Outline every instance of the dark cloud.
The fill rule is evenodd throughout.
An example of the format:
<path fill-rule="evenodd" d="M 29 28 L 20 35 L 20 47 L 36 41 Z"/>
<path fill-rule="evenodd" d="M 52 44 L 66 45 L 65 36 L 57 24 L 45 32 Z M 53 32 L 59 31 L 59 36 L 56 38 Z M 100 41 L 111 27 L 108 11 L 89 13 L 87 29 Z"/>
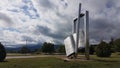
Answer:
<path fill-rule="evenodd" d="M 63 6 L 64 4 L 64 8 L 68 7 L 68 3 L 64 0 L 61 0 L 62 4 Z"/>
<path fill-rule="evenodd" d="M 49 28 L 45 26 L 43 26 L 37 25 L 36 27 L 36 31 L 35 29 L 34 34 L 38 34 L 36 35 L 43 34 L 44 35 L 45 33 L 45 35 L 52 32 L 49 31 L 51 31 L 50 28 Z"/>
<path fill-rule="evenodd" d="M 59 30 L 58 30 L 54 32 L 51 32 L 53 31 L 49 28 L 44 26 L 37 26 L 37 31 L 38 31 L 42 34 L 46 36 L 47 36 L 58 39 L 63 39 L 61 38 L 66 37 L 62 34 L 63 32 Z M 55 27 L 55 29 L 56 29 L 56 28 Z"/>
<path fill-rule="evenodd" d="M 115 6 L 115 2 L 113 0 L 109 0 L 106 4 L 107 9 L 108 8 L 111 8 Z"/>
<path fill-rule="evenodd" d="M 60 24 L 56 24 L 55 30 L 56 28 L 57 30 L 53 32 L 54 31 L 49 28 L 45 26 L 38 26 L 40 25 L 36 26 L 36 30 L 33 32 L 38 35 L 41 34 L 45 36 L 50 37 L 54 39 L 55 39 L 54 42 L 58 42 L 61 43 L 62 39 L 63 41 L 66 36 L 67 38 L 67 32 L 70 30 L 64 25 Z"/>
<path fill-rule="evenodd" d="M 24 36 L 26 35 L 22 36 L 22 40 L 20 41 L 26 41 L 31 42 L 35 42 L 35 40 L 29 36 Z"/>
<path fill-rule="evenodd" d="M 54 9 L 55 5 L 49 0 L 39 0 L 40 6 L 41 4 L 44 8 L 49 9 Z"/>
<path fill-rule="evenodd" d="M 117 36 L 115 35 L 119 36 L 117 35 L 118 33 L 119 28 L 117 28 L 117 26 L 113 24 L 114 22 L 115 21 L 111 21 L 108 19 L 102 18 L 104 19 L 96 19 L 91 21 L 90 24 L 90 38 L 97 40 L 95 41 L 106 40 L 110 40 L 111 37 L 113 37 L 113 38 Z M 118 26 L 119 26 L 119 25 L 118 24 Z M 119 31 L 119 33 L 120 33 L 120 32 Z"/>
<path fill-rule="evenodd" d="M 14 24 L 10 17 L 5 14 L 1 13 L 0 14 L 0 20 L 2 20 L 6 22 L 4 24 L 8 26 L 12 26 L 10 25 Z"/>

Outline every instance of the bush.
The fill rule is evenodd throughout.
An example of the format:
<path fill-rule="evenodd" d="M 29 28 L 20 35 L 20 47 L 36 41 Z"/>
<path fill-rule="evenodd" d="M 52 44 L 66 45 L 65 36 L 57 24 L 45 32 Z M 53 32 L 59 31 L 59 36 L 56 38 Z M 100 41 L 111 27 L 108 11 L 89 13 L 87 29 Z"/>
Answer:
<path fill-rule="evenodd" d="M 118 39 L 117 39 L 114 41 L 115 49 L 116 52 L 120 52 L 120 38 Z"/>
<path fill-rule="evenodd" d="M 94 54 L 96 45 L 91 45 L 89 50 L 89 54 L 92 55 Z"/>
<path fill-rule="evenodd" d="M 63 45 L 59 45 L 58 49 L 57 50 L 58 53 L 65 53 L 65 46 Z"/>
<path fill-rule="evenodd" d="M 45 42 L 42 47 L 42 52 L 46 53 L 50 53 L 50 54 L 54 52 L 55 51 L 54 44 Z"/>
<path fill-rule="evenodd" d="M 4 61 L 4 60 L 6 56 L 6 51 L 4 47 L 1 43 L 0 41 L 0 62 Z"/>
<path fill-rule="evenodd" d="M 30 49 L 29 49 L 25 46 L 23 46 L 20 51 L 20 53 L 26 54 L 24 53 L 30 53 L 31 52 Z"/>
<path fill-rule="evenodd" d="M 98 46 L 96 48 L 96 55 L 99 57 L 110 57 L 111 55 L 111 49 L 110 45 L 103 41 L 101 41 L 99 45 L 98 43 Z"/>
<path fill-rule="evenodd" d="M 114 43 L 114 39 L 112 37 L 111 40 L 109 43 L 109 44 L 111 47 L 111 51 L 112 53 L 116 52 L 115 46 L 116 47 Z"/>

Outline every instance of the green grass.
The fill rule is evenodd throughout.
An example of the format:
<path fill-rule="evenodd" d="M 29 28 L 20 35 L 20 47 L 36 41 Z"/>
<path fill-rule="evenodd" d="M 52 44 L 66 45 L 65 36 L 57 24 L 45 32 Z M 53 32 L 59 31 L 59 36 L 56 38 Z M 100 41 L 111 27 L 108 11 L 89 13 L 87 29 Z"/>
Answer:
<path fill-rule="evenodd" d="M 32 54 L 26 54 L 14 53 L 7 53 L 7 56 L 30 56 Z"/>
<path fill-rule="evenodd" d="M 91 60 L 89 61 L 76 61 L 64 62 L 62 59 L 53 57 L 48 57 L 34 58 L 20 59 L 7 59 L 7 61 L 5 62 L 0 62 L 0 68 L 120 68 L 120 55 L 117 55 L 115 54 L 113 55 L 109 58 L 100 58 L 93 55 L 92 57 L 91 55 Z"/>

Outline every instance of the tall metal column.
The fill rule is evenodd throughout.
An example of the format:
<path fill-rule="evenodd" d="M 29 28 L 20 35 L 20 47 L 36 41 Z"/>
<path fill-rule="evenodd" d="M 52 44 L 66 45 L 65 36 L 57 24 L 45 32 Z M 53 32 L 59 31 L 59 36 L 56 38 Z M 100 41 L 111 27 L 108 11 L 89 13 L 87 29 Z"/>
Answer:
<path fill-rule="evenodd" d="M 85 56 L 88 61 L 89 59 L 89 13 L 90 12 L 86 11 L 85 16 L 85 20 L 84 24 L 85 22 L 84 26 L 85 30 L 84 29 L 85 33 Z"/>
<path fill-rule="evenodd" d="M 75 51 L 75 55 L 77 59 L 78 48 L 79 40 L 79 32 L 80 24 L 80 20 L 81 8 L 81 2 L 79 5 L 78 18 L 78 20 L 76 28 L 76 38 Z"/>

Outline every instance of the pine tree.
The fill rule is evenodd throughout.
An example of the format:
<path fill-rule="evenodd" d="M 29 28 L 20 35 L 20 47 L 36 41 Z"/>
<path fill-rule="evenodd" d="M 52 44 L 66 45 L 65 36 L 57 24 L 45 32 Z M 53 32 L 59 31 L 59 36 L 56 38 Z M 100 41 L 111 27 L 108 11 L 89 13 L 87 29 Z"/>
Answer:
<path fill-rule="evenodd" d="M 0 62 L 4 61 L 6 56 L 6 51 L 4 47 L 1 43 L 0 41 Z"/>

